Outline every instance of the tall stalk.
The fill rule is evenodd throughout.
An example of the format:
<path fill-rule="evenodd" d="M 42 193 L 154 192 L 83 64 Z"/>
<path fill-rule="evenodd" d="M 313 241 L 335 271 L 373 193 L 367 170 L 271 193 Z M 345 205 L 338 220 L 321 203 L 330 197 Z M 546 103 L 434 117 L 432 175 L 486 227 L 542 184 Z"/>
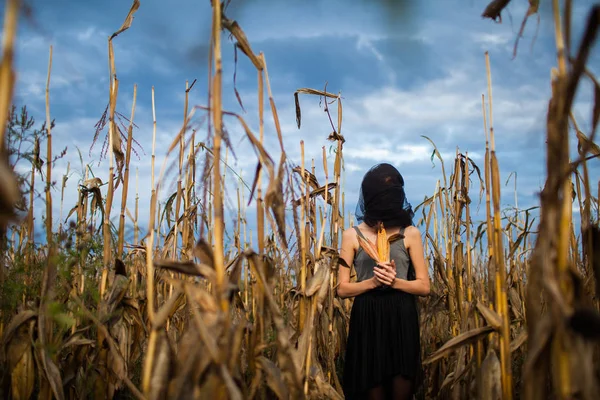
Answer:
<path fill-rule="evenodd" d="M 500 334 L 500 359 L 502 371 L 502 376 L 503 398 L 508 400 L 512 399 L 513 394 L 512 389 L 512 366 L 510 348 L 510 325 L 507 294 L 507 285 L 506 266 L 504 257 L 503 240 L 500 211 L 500 183 L 499 168 L 495 150 L 495 142 L 493 120 L 491 71 L 490 67 L 489 54 L 485 52 L 488 86 L 489 108 L 490 123 L 489 127 L 490 135 L 490 164 L 492 199 L 494 210 L 492 243 L 494 250 L 494 262 L 496 274 L 496 310 L 502 319 L 502 324 Z"/>
<path fill-rule="evenodd" d="M 122 193 L 120 218 L 119 225 L 118 238 L 117 253 L 118 257 L 122 257 L 124 245 L 125 219 L 125 215 L 129 184 L 129 171 L 131 152 L 133 133 L 133 124 L 135 113 L 137 94 L 137 85 L 134 85 L 133 94 L 133 100 L 130 120 L 129 121 L 127 142 L 126 149 L 125 167 L 124 171 Z"/>

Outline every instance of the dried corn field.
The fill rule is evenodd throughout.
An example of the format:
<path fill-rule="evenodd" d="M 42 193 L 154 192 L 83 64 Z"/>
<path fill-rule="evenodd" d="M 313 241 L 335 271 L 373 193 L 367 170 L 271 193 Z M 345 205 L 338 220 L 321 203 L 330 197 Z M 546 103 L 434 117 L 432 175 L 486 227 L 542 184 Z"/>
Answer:
<path fill-rule="evenodd" d="M 28 183 L 45 191 L 44 241 L 34 235 L 34 196 L 24 197 L 9 157 L 8 123 L 20 117 L 11 107 L 15 77 L 13 57 L 20 0 L 5 1 L 2 63 L 0 67 L 0 216 L 2 263 L 0 274 L 1 397 L 20 399 L 130 398 L 165 399 L 342 398 L 343 359 L 352 300 L 336 297 L 339 239 L 352 222 L 343 190 L 343 111 L 341 95 L 306 87 L 295 92 L 297 125 L 301 125 L 303 108 L 320 102 L 325 112 L 323 141 L 335 147 L 334 159 L 304 160 L 298 166 L 288 159 L 267 69 L 267 54 L 256 54 L 239 24 L 226 16 L 220 2 L 213 1 L 208 105 L 190 105 L 188 95 L 195 83 L 187 84 L 182 127 L 173 137 L 167 160 L 155 159 L 156 116 L 151 156 L 152 188 L 128 199 L 131 154 L 135 151 L 135 89 L 130 118 L 117 112 L 119 88 L 114 51 L 121 34 L 136 27 L 132 20 L 141 3 L 135 0 L 122 26 L 108 40 L 110 74 L 108 107 L 97 124 L 96 138 L 107 129 L 108 181 L 89 176 L 79 188 L 77 202 L 53 198 L 52 180 L 65 192 L 66 179 L 53 173 L 52 127 L 51 103 L 52 47 L 49 56 L 45 124 L 36 137 Z M 571 1 L 553 0 L 557 55 L 547 116 L 547 176 L 538 209 L 514 209 L 509 214 L 500 208 L 501 176 L 495 150 L 492 85 L 493 66 L 486 52 L 481 73 L 487 74 L 488 88 L 482 99 L 484 165 L 476 165 L 468 154 L 457 152 L 454 160 L 444 160 L 430 139 L 442 175 L 430 196 L 416 208 L 416 220 L 423 236 L 431 278 L 431 296 L 419 299 L 425 382 L 416 397 L 447 399 L 595 399 L 599 397 L 600 277 L 599 182 L 591 182 L 589 170 L 597 167 L 600 150 L 594 140 L 600 114 L 600 85 L 585 66 L 600 24 L 600 6 L 592 7 L 579 48 L 571 49 Z M 255 133 L 241 116 L 222 108 L 223 88 L 221 37 L 230 33 L 239 51 L 256 67 L 259 131 Z M 227 168 L 227 156 L 233 149 L 224 124 L 238 124 L 256 153 L 256 168 L 249 198 L 244 198 L 239 176 Z M 571 110 L 578 84 L 584 78 L 595 84 L 592 131 L 581 132 Z M 265 123 L 274 124 L 282 156 L 274 159 L 264 146 Z M 225 217 L 225 191 L 238 187 L 234 223 Z M 509 2 L 493 0 L 483 15 L 494 20 Z M 53 224 L 53 205 L 58 200 L 64 208 L 67 226 Z M 210 124 L 205 137 L 189 127 L 195 118 L 207 118 Z M 569 159 L 569 135 L 578 135 L 578 159 Z M 471 219 L 474 205 L 485 205 L 486 221 Z M 141 201 L 150 202 L 150 215 L 142 219 L 139 210 Z M 248 204 L 256 206 L 256 221 L 247 221 Z M 176 170 L 176 182 L 166 181 L 166 169 Z M 571 211 L 575 204 L 581 211 L 578 225 Z M 133 225 L 133 238 L 126 240 L 126 225 Z M 529 1 L 532 15 L 539 2 Z M 39 154 L 41 140 L 48 153 Z M 43 168 L 46 179 L 36 180 Z"/>

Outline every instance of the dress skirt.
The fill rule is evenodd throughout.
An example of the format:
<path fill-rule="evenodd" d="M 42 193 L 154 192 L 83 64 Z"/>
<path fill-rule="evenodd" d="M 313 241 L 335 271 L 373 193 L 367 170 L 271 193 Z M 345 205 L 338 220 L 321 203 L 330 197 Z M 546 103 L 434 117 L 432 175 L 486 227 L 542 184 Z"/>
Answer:
<path fill-rule="evenodd" d="M 351 313 L 343 376 L 343 388 L 346 399 L 363 399 L 369 389 L 382 385 L 387 386 L 393 377 L 400 375 L 413 382 L 413 394 L 422 381 L 419 321 L 416 296 L 398 290 L 387 288 L 377 288 L 355 297 Z"/>

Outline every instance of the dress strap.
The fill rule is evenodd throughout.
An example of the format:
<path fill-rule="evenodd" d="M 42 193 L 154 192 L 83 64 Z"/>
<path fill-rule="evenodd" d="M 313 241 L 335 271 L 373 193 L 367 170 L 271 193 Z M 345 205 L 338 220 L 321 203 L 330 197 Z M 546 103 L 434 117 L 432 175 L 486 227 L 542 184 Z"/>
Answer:
<path fill-rule="evenodd" d="M 361 238 L 366 239 L 362 232 L 360 230 L 357 226 L 353 226 L 353 227 L 357 233 Z"/>

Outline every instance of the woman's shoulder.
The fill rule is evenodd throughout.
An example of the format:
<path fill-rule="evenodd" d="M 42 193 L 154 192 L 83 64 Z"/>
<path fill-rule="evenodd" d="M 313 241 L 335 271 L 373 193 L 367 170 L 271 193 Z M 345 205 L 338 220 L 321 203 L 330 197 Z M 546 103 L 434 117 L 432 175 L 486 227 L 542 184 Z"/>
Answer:
<path fill-rule="evenodd" d="M 342 234 L 343 238 L 345 238 L 349 239 L 357 237 L 356 226 L 350 226 L 344 230 Z"/>
<path fill-rule="evenodd" d="M 410 240 L 421 240 L 421 234 L 420 230 L 416 227 L 412 225 L 411 226 L 407 226 L 404 230 L 404 237 Z"/>
<path fill-rule="evenodd" d="M 342 239 L 350 242 L 356 245 L 358 245 L 358 236 L 359 234 L 364 235 L 364 231 L 360 231 L 362 224 L 351 226 L 344 230 L 342 234 Z"/>

